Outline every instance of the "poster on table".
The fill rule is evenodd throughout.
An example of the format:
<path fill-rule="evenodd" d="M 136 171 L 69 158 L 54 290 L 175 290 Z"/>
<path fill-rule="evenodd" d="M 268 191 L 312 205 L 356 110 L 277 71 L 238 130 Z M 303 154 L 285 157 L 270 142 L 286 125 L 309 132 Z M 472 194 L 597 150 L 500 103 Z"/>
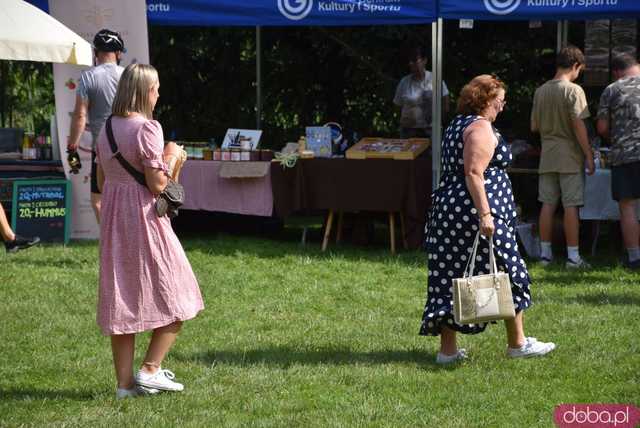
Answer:
<path fill-rule="evenodd" d="M 121 65 L 125 67 L 132 63 L 149 63 L 149 55 L 146 10 L 145 0 L 49 0 L 49 13 L 54 17 L 91 43 L 95 34 L 101 29 L 106 28 L 119 32 L 123 38 L 127 52 L 123 55 Z M 75 103 L 78 80 L 85 67 L 63 64 L 53 64 L 56 117 L 61 156 L 67 178 L 72 181 L 72 210 L 71 239 L 95 239 L 99 237 L 99 228 L 90 201 L 91 141 L 91 135 L 87 128 L 81 139 L 79 151 L 82 167 L 78 174 L 71 174 L 66 155 L 66 146 Z"/>

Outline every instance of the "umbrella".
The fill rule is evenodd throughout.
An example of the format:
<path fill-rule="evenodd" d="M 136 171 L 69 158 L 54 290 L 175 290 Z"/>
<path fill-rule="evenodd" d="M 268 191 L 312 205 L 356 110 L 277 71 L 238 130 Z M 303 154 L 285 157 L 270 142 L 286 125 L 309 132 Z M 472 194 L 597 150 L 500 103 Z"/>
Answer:
<path fill-rule="evenodd" d="M 93 56 L 91 45 L 80 36 L 46 13 L 34 6 L 22 0 L 0 0 L 0 59 L 52 62 L 92 66 Z"/>

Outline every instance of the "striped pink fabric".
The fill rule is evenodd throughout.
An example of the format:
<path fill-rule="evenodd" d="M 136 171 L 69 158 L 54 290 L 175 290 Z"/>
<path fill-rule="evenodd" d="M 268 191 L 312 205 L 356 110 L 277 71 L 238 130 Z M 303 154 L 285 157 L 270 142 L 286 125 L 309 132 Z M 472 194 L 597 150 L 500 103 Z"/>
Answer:
<path fill-rule="evenodd" d="M 159 219 L 154 210 L 154 197 L 148 189 L 138 184 L 113 156 L 103 127 L 98 139 L 97 148 L 97 160 L 104 171 L 105 181 L 102 196 L 100 234 L 100 272 L 97 317 L 98 324 L 105 335 L 138 333 L 167 325 L 175 321 L 192 319 L 204 307 L 197 281 L 180 243 L 171 226 L 170 220 L 166 216 Z M 139 115 L 128 118 L 114 117 L 112 122 L 114 136 L 119 150 L 131 165 L 142 172 L 144 166 L 165 169 L 162 154 L 164 140 L 161 125 L 156 121 L 145 119 Z"/>

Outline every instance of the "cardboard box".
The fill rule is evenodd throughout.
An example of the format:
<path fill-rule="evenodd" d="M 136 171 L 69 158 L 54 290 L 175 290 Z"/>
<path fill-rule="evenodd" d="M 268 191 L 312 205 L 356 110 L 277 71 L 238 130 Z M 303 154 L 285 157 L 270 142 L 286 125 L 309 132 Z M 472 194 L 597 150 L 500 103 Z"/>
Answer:
<path fill-rule="evenodd" d="M 430 139 L 423 138 L 401 139 L 390 139 L 382 138 L 368 137 L 362 139 L 356 144 L 346 151 L 346 158 L 352 159 L 388 158 L 398 160 L 411 160 L 416 158 L 430 146 Z"/>

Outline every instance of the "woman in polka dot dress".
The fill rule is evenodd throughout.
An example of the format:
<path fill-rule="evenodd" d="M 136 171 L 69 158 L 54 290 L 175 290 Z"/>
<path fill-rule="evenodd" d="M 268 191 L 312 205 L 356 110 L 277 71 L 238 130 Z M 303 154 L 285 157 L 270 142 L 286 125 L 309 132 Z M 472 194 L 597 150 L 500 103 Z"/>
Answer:
<path fill-rule="evenodd" d="M 512 158 L 509 147 L 492 124 L 505 105 L 505 86 L 500 80 L 486 74 L 473 79 L 463 89 L 458 100 L 458 114 L 446 130 L 442 145 L 441 166 L 442 177 L 438 188 L 432 196 L 432 207 L 427 224 L 428 290 L 420 335 L 441 336 L 441 345 L 436 361 L 441 364 L 451 363 L 466 357 L 466 350 L 457 348 L 456 333 L 475 334 L 485 331 L 486 323 L 462 325 L 455 323 L 452 312 L 452 279 L 462 277 L 472 249 L 473 242 L 478 231 L 486 238 L 480 240 L 474 274 L 489 274 L 489 239 L 493 239 L 498 269 L 510 275 L 516 318 L 505 322 L 508 342 L 507 354 L 512 357 L 544 355 L 555 348 L 554 343 L 544 343 L 523 334 L 523 310 L 531 306 L 530 279 L 525 264 L 518 251 L 515 233 L 516 214 L 511 185 L 506 169 Z"/>

